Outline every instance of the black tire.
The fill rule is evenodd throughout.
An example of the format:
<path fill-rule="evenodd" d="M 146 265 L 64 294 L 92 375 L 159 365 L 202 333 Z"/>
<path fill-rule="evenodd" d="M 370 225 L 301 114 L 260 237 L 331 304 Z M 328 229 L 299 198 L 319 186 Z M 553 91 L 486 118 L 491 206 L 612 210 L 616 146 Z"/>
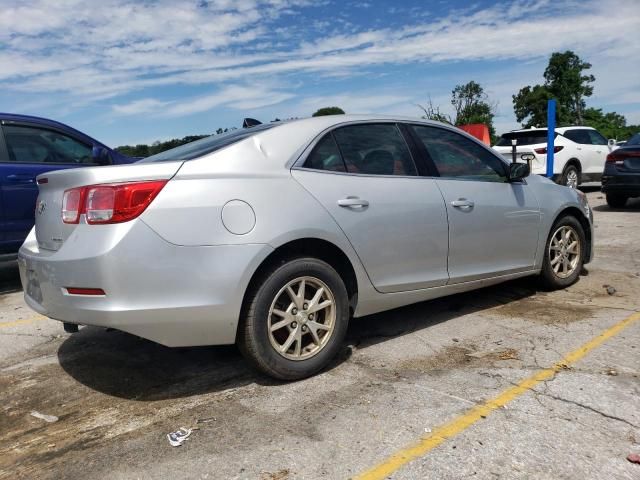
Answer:
<path fill-rule="evenodd" d="M 580 170 L 573 164 L 571 164 L 566 166 L 560 178 L 560 184 L 564 186 L 569 186 L 569 180 L 572 175 L 575 175 L 577 182 L 575 185 L 576 189 L 581 183 L 581 175 Z"/>
<path fill-rule="evenodd" d="M 315 374 L 327 365 L 339 352 L 346 334 L 349 318 L 349 303 L 347 290 L 341 277 L 329 264 L 316 258 L 305 257 L 291 259 L 268 270 L 255 283 L 245 302 L 237 339 L 238 347 L 250 364 L 263 373 L 281 380 L 298 380 Z M 269 331 L 269 312 L 281 289 L 299 277 L 311 277 L 321 281 L 330 291 L 335 301 L 335 321 L 332 333 L 322 348 L 312 357 L 300 360 L 291 360 L 278 353 L 271 343 Z"/>
<path fill-rule="evenodd" d="M 555 222 L 550 231 L 545 245 L 544 256 L 542 265 L 541 278 L 544 287 L 551 290 L 555 290 L 565 288 L 576 282 L 582 270 L 587 246 L 585 232 L 580 222 L 574 216 L 565 216 L 560 218 Z M 571 274 L 563 278 L 556 273 L 551 263 L 551 246 L 552 240 L 557 231 L 565 226 L 573 230 L 577 236 L 579 243 L 579 252 L 576 265 Z"/>
<path fill-rule="evenodd" d="M 628 198 L 627 196 L 618 194 L 606 194 L 606 201 L 610 208 L 624 208 L 627 202 Z"/>

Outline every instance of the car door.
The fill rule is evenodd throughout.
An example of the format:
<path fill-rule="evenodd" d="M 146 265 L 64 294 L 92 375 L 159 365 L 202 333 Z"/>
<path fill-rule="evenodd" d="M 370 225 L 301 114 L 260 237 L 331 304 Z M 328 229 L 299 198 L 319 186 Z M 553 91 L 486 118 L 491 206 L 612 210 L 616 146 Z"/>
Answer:
<path fill-rule="evenodd" d="M 540 224 L 540 209 L 536 198 L 525 182 L 511 183 L 507 181 L 507 165 L 495 154 L 477 142 L 452 130 L 433 126 L 412 125 L 412 130 L 417 138 L 424 146 L 440 177 L 436 181 L 445 200 L 449 224 L 449 245 L 448 270 L 451 284 L 530 270 L 534 267 Z"/>
<path fill-rule="evenodd" d="M 6 157 L 2 159 L 0 171 L 0 192 L 4 209 L 3 227 L 6 245 L 9 250 L 16 251 L 34 224 L 34 214 L 38 192 L 36 176 L 48 171 L 93 165 L 93 146 L 80 141 L 62 132 L 34 125 L 2 122 L 2 132 L 6 149 Z"/>
<path fill-rule="evenodd" d="M 447 267 L 448 231 L 445 205 L 434 179 L 419 177 L 412 155 L 399 127 L 394 123 L 366 123 L 343 126 L 327 133 L 315 144 L 301 167 L 295 167 L 292 171 L 293 177 L 322 204 L 343 231 L 354 248 L 375 288 L 384 293 L 412 290 L 443 285 L 448 281 Z"/>
<path fill-rule="evenodd" d="M 592 140 L 588 129 L 580 128 L 566 130 L 564 136 L 576 143 L 577 156 L 581 166 L 582 181 L 585 181 L 591 174 L 600 173 L 601 175 L 604 165 L 605 155 L 600 162 L 601 155 L 597 152 L 603 148 L 592 144 Z M 604 149 L 607 149 L 605 144 Z"/>
<path fill-rule="evenodd" d="M 596 130 L 587 129 L 586 132 L 590 141 L 589 147 L 591 152 L 591 163 L 587 172 L 587 181 L 599 181 L 601 177 L 609 150 L 607 139 Z"/>
<path fill-rule="evenodd" d="M 4 213 L 4 200 L 1 193 L 1 186 L 0 188 L 0 255 L 8 253 L 12 250 L 6 241 L 5 231 L 6 227 L 6 221 Z M 0 179 L 5 176 L 5 170 L 8 166 L 8 156 L 2 132 L 2 127 L 0 123 Z"/>

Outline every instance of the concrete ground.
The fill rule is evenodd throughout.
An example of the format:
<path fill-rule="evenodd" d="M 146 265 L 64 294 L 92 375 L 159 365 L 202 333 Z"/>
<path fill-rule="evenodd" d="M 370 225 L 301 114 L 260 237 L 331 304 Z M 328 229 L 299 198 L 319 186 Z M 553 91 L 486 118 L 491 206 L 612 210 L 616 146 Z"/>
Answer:
<path fill-rule="evenodd" d="M 170 349 L 120 332 L 88 327 L 71 336 L 64 333 L 60 324 L 37 315 L 24 305 L 15 267 L 3 268 L 0 277 L 0 478 L 187 478 L 280 480 L 354 477 L 424 438 L 448 421 L 458 426 L 459 433 L 389 474 L 395 479 L 521 478 L 526 479 L 640 479 L 640 465 L 625 460 L 629 453 L 640 453 L 640 321 L 636 321 L 551 378 L 541 382 L 467 427 L 460 427 L 464 413 L 549 366 L 640 309 L 640 199 L 624 210 L 611 211 L 597 191 L 589 192 L 596 219 L 595 259 L 577 285 L 552 293 L 537 290 L 535 280 L 525 279 L 470 293 L 427 302 L 353 321 L 343 353 L 326 372 L 297 383 L 278 383 L 250 371 L 234 347 Z M 165 434 L 182 426 L 198 428 L 181 448 L 170 447 Z M 34 411 L 58 417 L 52 424 L 31 415 Z M 611 296 L 605 285 L 616 288 Z"/>

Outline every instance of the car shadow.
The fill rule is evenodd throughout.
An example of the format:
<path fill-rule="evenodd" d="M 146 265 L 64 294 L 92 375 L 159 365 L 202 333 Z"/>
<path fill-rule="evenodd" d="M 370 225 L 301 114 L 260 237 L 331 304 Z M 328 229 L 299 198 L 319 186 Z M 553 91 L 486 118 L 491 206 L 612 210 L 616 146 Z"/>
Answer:
<path fill-rule="evenodd" d="M 640 198 L 632 198 L 627 201 L 625 207 L 621 208 L 613 208 L 606 204 L 604 204 L 593 207 L 593 210 L 599 212 L 629 212 L 640 211 Z"/>
<path fill-rule="evenodd" d="M 593 184 L 581 185 L 577 188 L 585 193 L 596 192 L 601 191 L 601 187 L 599 183 L 597 184 Z"/>
<path fill-rule="evenodd" d="M 13 261 L 0 263 L 0 294 L 14 293 L 17 292 L 22 291 L 22 287 L 20 279 L 17 261 Z"/>
<path fill-rule="evenodd" d="M 94 327 L 83 327 L 79 332 L 69 336 L 57 350 L 60 366 L 72 377 L 89 388 L 113 396 L 131 400 L 146 401 L 181 398 L 235 388 L 254 383 L 273 386 L 283 384 L 251 370 L 235 346 L 209 347 L 171 348 L 119 331 Z M 420 303 L 352 320 L 349 327 L 346 341 L 340 353 L 325 370 L 332 370 L 348 359 L 354 347 L 363 349 L 381 342 L 423 330 L 456 317 L 502 305 L 536 294 L 536 279 L 521 279 L 495 286 Z"/>

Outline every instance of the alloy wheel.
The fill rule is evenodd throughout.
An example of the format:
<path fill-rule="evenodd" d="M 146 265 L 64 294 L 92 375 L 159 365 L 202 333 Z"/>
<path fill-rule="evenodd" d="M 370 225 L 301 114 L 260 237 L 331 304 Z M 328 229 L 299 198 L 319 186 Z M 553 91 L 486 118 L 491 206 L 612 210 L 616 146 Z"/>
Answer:
<path fill-rule="evenodd" d="M 567 172 L 566 181 L 566 186 L 574 189 L 578 187 L 578 173 L 575 169 L 571 169 Z"/>
<path fill-rule="evenodd" d="M 290 360 L 305 360 L 316 355 L 326 346 L 334 331 L 336 322 L 336 308 L 334 295 L 326 284 L 315 277 L 306 276 L 293 279 L 278 291 L 271 305 L 268 316 L 268 327 L 269 339 L 272 346 L 280 355 Z"/>
<path fill-rule="evenodd" d="M 557 229 L 551 238 L 548 254 L 551 268 L 556 276 L 560 278 L 566 278 L 572 275 L 575 271 L 579 263 L 581 252 L 581 246 L 578 234 L 572 227 L 565 225 Z"/>

